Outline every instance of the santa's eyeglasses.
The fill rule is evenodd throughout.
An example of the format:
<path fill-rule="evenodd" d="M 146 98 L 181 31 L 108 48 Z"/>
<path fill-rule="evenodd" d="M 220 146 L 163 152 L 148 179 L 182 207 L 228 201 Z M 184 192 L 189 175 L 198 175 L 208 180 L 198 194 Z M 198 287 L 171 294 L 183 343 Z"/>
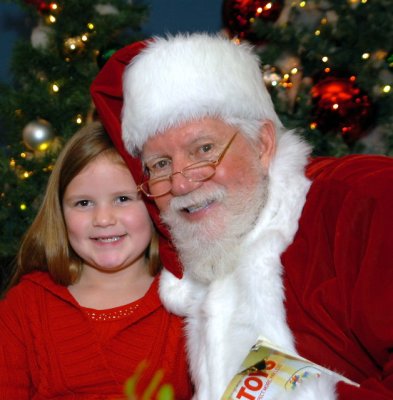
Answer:
<path fill-rule="evenodd" d="M 208 180 L 215 174 L 217 166 L 219 165 L 236 136 L 238 132 L 235 132 L 228 143 L 215 160 L 204 160 L 193 163 L 187 166 L 180 171 L 178 171 L 168 174 L 150 179 L 145 181 L 137 187 L 138 190 L 143 192 L 147 197 L 151 198 L 163 196 L 169 193 L 172 188 L 172 177 L 177 174 L 180 174 L 190 182 L 202 182 Z"/>

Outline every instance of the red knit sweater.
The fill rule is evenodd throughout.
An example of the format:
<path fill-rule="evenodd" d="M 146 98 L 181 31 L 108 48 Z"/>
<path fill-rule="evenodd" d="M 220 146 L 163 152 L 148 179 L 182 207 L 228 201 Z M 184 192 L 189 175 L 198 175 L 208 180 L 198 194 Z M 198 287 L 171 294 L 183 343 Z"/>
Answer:
<path fill-rule="evenodd" d="M 109 310 L 99 311 L 81 308 L 65 287 L 55 284 L 47 273 L 36 272 L 25 276 L 20 283 L 9 291 L 5 299 L 0 302 L 0 399 L 17 400 L 71 399 L 76 400 L 116 400 L 124 397 L 124 383 L 133 373 L 142 360 L 149 362 L 137 387 L 139 395 L 145 390 L 153 375 L 158 369 L 163 369 L 165 374 L 162 383 L 170 383 L 174 387 L 177 399 L 191 399 L 192 390 L 188 374 L 181 319 L 165 311 L 158 297 L 158 277 L 143 298 L 129 305 Z M 157 398 L 153 394 L 149 399 Z"/>

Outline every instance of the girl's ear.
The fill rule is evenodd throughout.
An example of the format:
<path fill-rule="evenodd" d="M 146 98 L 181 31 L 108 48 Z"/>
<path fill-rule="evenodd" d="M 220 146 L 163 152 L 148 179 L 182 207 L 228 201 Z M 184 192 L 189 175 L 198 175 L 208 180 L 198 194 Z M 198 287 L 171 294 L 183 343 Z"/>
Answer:
<path fill-rule="evenodd" d="M 275 154 L 276 150 L 276 131 L 273 122 L 269 120 L 265 120 L 260 128 L 259 137 L 259 156 L 260 160 L 265 172 L 268 172 L 271 161 Z"/>

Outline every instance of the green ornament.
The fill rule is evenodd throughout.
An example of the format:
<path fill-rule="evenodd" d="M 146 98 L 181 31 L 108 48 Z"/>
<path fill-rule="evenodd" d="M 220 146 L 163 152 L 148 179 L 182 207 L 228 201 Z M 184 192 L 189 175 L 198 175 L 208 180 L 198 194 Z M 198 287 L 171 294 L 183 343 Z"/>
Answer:
<path fill-rule="evenodd" d="M 393 70 L 393 51 L 391 52 L 390 52 L 386 58 L 386 61 L 388 65 L 389 69 Z"/>
<path fill-rule="evenodd" d="M 102 69 L 102 68 L 109 59 L 120 47 L 121 46 L 116 46 L 101 50 L 100 50 L 97 55 L 96 61 L 99 68 Z"/>

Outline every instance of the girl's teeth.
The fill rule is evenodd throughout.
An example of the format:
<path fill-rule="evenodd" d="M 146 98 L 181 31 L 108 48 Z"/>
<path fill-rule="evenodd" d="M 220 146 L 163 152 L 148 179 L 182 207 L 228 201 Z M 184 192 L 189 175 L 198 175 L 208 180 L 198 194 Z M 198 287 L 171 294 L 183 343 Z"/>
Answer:
<path fill-rule="evenodd" d="M 121 238 L 118 236 L 114 237 L 106 238 L 98 238 L 97 241 L 109 243 L 111 242 L 115 242 L 119 240 Z"/>

